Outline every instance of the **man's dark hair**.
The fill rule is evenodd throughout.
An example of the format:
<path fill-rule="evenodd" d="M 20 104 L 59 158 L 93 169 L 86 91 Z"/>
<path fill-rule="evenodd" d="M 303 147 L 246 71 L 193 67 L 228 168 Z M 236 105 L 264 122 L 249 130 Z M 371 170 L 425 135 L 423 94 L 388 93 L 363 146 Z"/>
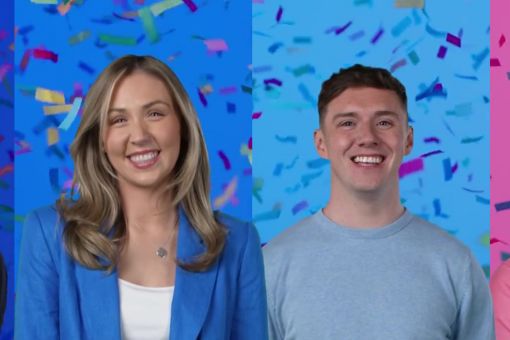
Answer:
<path fill-rule="evenodd" d="M 401 101 L 407 113 L 407 97 L 405 88 L 399 80 L 392 76 L 388 70 L 381 68 L 369 67 L 357 64 L 345 69 L 342 69 L 338 72 L 333 74 L 329 79 L 323 82 L 318 102 L 318 108 L 320 121 L 322 124 L 327 105 L 336 97 L 349 88 L 369 87 L 373 88 L 390 90 L 396 93 Z"/>

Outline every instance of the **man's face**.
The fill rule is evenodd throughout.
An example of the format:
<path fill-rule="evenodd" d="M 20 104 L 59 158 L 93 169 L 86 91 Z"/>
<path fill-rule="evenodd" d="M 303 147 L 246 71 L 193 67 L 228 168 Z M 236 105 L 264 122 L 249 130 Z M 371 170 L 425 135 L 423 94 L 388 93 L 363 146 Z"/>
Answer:
<path fill-rule="evenodd" d="M 332 191 L 355 194 L 384 192 L 388 189 L 398 188 L 398 171 L 404 155 L 410 154 L 413 144 L 413 129 L 407 125 L 407 115 L 404 107 L 396 93 L 390 90 L 379 89 L 367 87 L 349 88 L 331 101 L 326 108 L 320 130 L 316 130 L 314 136 L 316 148 L 320 156 L 330 160 L 332 173 Z"/>

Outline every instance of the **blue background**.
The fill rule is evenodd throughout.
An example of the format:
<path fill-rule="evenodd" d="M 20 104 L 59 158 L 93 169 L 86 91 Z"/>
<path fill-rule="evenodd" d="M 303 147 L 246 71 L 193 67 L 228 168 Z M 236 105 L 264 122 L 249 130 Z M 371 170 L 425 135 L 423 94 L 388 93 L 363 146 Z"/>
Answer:
<path fill-rule="evenodd" d="M 197 3 L 198 10 L 194 13 L 183 3 L 153 19 L 160 36 L 159 42 L 151 43 L 146 36 L 141 20 L 137 17 L 131 20 L 118 17 L 158 1 L 145 1 L 144 6 L 132 1 L 86 1 L 81 4 L 74 4 L 66 15 L 60 15 L 54 5 L 40 5 L 20 0 L 15 6 L 16 24 L 24 34 L 17 33 L 15 63 L 16 67 L 15 124 L 17 133 L 16 138 L 30 143 L 31 151 L 16 156 L 16 212 L 20 221 L 32 209 L 53 203 L 63 191 L 62 185 L 71 178 L 73 164 L 68 151 L 80 120 L 75 120 L 68 131 L 59 129 L 60 141 L 56 146 L 49 148 L 47 141 L 47 128 L 57 126 L 67 115 L 45 116 L 41 107 L 47 104 L 36 101 L 34 95 L 36 86 L 61 91 L 66 95 L 66 103 L 70 103 L 75 84 L 80 84 L 85 94 L 101 70 L 115 58 L 125 54 L 152 55 L 165 61 L 178 75 L 188 92 L 199 114 L 208 148 L 212 174 L 212 199 L 223 193 L 225 187 L 234 177 L 238 177 L 237 199 L 226 204 L 221 210 L 244 220 L 251 219 L 251 165 L 247 157 L 240 152 L 242 145 L 247 145 L 251 135 L 251 82 L 249 66 L 251 59 L 250 4 L 245 2 L 217 2 Z M 58 62 L 31 58 L 24 72 L 20 67 L 24 52 L 34 48 L 44 48 L 58 54 Z M 108 34 L 138 39 L 137 46 L 105 45 L 97 42 L 100 34 Z M 209 53 L 203 39 L 224 39 L 228 46 L 227 52 Z M 83 31 L 91 32 L 89 38 L 77 44 L 71 45 L 68 39 Z M 198 93 L 199 89 L 209 84 L 214 91 L 206 95 L 207 107 L 201 103 Z M 220 150 L 230 159 L 231 169 L 227 170 L 218 154 Z M 50 184 L 50 168 L 58 173 L 58 183 Z M 16 230 L 16 246 L 21 236 L 23 223 L 18 223 Z M 232 94 L 222 94 L 220 89 L 235 86 L 236 92 Z M 79 67 L 80 62 L 87 64 L 94 71 L 88 72 Z M 228 105 L 235 105 L 235 112 L 228 112 Z M 41 124 L 46 127 L 36 131 Z"/>
<path fill-rule="evenodd" d="M 283 230 L 324 206 L 328 200 L 330 182 L 329 163 L 320 161 L 313 144 L 313 132 L 318 126 L 316 103 L 322 82 L 340 69 L 358 63 L 390 69 L 399 62 L 406 64 L 393 70 L 393 74 L 406 85 L 409 101 L 409 113 L 415 134 L 415 149 L 404 161 L 423 158 L 424 170 L 401 178 L 401 198 L 408 209 L 452 233 L 471 248 L 488 274 L 489 262 L 489 122 L 489 2 L 441 1 L 425 1 L 425 8 L 396 8 L 393 1 L 358 0 L 338 2 L 319 0 L 305 6 L 296 1 L 253 2 L 253 30 L 254 110 L 262 115 L 253 122 L 254 161 L 253 176 L 253 218 L 264 242 L 268 241 Z M 437 81 L 441 83 L 446 95 L 415 100 L 417 96 Z M 461 38 L 461 47 L 446 41 L 447 32 Z M 281 80 L 281 85 L 265 85 L 264 80 Z M 437 57 L 441 45 L 447 49 L 444 58 Z M 382 28 L 383 32 L 375 43 L 371 42 Z M 428 156 L 421 156 L 432 151 L 443 152 Z M 448 174 L 456 165 L 457 169 L 449 179 Z M 299 204 L 307 208 L 293 212 Z"/>

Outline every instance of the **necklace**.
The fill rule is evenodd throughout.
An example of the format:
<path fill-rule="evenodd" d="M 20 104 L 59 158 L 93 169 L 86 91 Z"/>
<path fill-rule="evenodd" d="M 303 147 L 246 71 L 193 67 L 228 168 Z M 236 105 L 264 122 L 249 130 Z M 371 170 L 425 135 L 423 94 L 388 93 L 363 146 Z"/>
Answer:
<path fill-rule="evenodd" d="M 166 247 L 169 241 L 173 235 L 174 233 L 173 231 L 177 228 L 178 222 L 178 218 L 177 218 L 169 235 L 165 242 L 157 248 L 156 252 L 155 252 L 157 256 L 164 260 L 165 259 L 167 258 L 168 254 Z"/>

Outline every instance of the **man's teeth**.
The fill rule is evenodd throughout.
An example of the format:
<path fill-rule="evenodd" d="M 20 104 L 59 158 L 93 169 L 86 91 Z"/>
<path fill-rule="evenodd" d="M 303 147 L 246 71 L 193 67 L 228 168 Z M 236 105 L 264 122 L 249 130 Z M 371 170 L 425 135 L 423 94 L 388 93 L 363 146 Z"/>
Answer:
<path fill-rule="evenodd" d="M 356 163 L 360 163 L 377 164 L 381 163 L 383 159 L 381 156 L 357 156 L 354 158 L 354 162 Z"/>
<path fill-rule="evenodd" d="M 155 158 L 158 154 L 158 152 L 148 152 L 150 153 L 141 154 L 130 156 L 130 159 L 134 162 L 146 162 L 151 160 Z"/>

